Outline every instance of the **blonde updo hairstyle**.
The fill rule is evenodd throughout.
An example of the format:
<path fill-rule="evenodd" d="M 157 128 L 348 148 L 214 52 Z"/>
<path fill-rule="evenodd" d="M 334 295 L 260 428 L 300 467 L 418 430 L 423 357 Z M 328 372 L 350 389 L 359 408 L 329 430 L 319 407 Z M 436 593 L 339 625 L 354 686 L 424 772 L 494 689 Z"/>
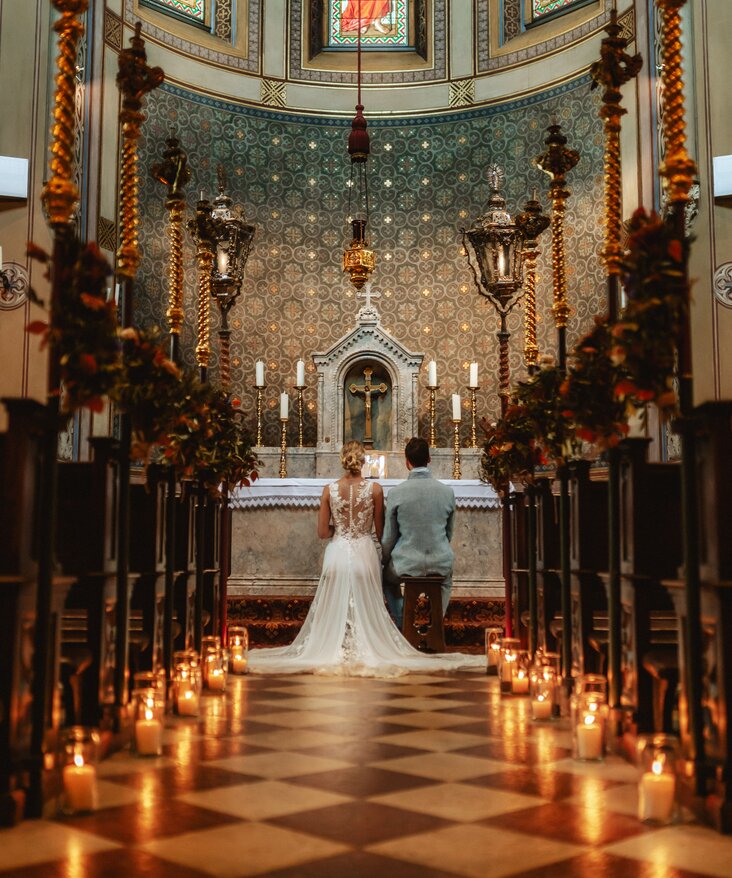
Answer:
<path fill-rule="evenodd" d="M 353 475 L 360 475 L 365 459 L 365 449 L 361 442 L 353 440 L 344 444 L 341 450 L 340 460 L 343 467 L 346 471 Z"/>

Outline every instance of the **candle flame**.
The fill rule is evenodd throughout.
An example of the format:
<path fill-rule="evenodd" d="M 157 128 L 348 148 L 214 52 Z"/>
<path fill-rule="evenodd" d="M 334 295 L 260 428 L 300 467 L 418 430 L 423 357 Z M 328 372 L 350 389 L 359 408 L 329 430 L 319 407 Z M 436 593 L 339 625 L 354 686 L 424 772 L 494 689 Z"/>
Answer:
<path fill-rule="evenodd" d="M 74 763 L 76 767 L 82 767 L 84 764 L 84 760 L 82 755 L 78 753 L 74 755 Z"/>
<path fill-rule="evenodd" d="M 653 775 L 659 776 L 663 773 L 664 765 L 664 759 L 663 755 L 661 755 L 653 761 L 651 768 Z"/>
<path fill-rule="evenodd" d="M 590 713 L 585 715 L 584 720 L 585 725 L 589 726 L 594 724 L 596 719 L 594 715 Z"/>
<path fill-rule="evenodd" d="M 149 721 L 153 719 L 153 714 L 152 710 L 146 708 L 145 713 L 145 718 L 148 722 Z"/>
<path fill-rule="evenodd" d="M 546 696 L 542 694 L 539 694 L 537 697 L 537 701 L 539 702 L 543 702 L 544 701 Z"/>
<path fill-rule="evenodd" d="M 193 693 L 190 689 L 184 693 L 184 696 L 183 696 L 185 700 L 189 700 L 193 697 Z"/>

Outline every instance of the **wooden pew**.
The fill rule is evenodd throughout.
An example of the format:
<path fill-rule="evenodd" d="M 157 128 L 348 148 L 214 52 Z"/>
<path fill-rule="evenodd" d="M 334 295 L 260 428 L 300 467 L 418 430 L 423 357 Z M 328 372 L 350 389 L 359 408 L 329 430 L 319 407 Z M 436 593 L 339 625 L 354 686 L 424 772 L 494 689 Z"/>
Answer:
<path fill-rule="evenodd" d="M 600 573 L 607 570 L 608 549 L 607 528 L 607 512 L 608 508 L 607 481 L 603 479 L 591 480 L 590 461 L 575 461 L 570 464 L 570 542 L 572 642 L 571 647 L 571 671 L 573 677 L 602 672 L 603 658 L 595 649 L 594 618 L 602 619 L 607 614 L 607 600 Z"/>
<path fill-rule="evenodd" d="M 204 515 L 206 520 L 205 528 L 203 583 L 204 588 L 203 603 L 203 611 L 204 629 L 207 634 L 214 635 L 221 634 L 222 621 L 221 616 L 221 527 L 222 505 L 220 498 L 209 495 L 206 500 Z"/>
<path fill-rule="evenodd" d="M 536 481 L 537 553 L 537 615 L 538 619 L 537 646 L 546 652 L 558 652 L 557 636 L 551 631 L 551 623 L 561 611 L 561 597 L 559 567 L 559 557 L 560 553 L 559 530 L 558 497 L 552 492 L 552 483 L 549 479 L 541 478 Z"/>
<path fill-rule="evenodd" d="M 190 482 L 184 482 L 176 501 L 176 518 L 175 583 L 174 614 L 178 623 L 174 646 L 175 650 L 194 648 L 195 601 L 195 569 L 196 549 L 195 526 L 195 499 L 193 489 Z"/>
<path fill-rule="evenodd" d="M 526 492 L 518 485 L 508 498 L 509 517 L 511 528 L 511 580 L 513 599 L 513 626 L 514 636 L 519 638 L 523 649 L 528 649 L 528 617 L 529 607 L 528 584 L 527 508 Z"/>

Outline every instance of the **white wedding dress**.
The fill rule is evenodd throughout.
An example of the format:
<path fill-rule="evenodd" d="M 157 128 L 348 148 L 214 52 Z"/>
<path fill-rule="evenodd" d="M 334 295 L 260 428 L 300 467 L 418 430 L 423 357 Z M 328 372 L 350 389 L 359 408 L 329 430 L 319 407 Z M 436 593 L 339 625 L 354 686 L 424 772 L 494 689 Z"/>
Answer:
<path fill-rule="evenodd" d="M 255 674 L 287 674 L 308 673 L 339 676 L 391 677 L 416 672 L 429 672 L 483 666 L 484 657 L 457 653 L 427 655 L 413 648 L 395 626 L 385 607 L 382 589 L 382 571 L 375 538 L 372 534 L 374 509 L 372 483 L 362 480 L 359 484 L 346 486 L 342 494 L 338 481 L 330 484 L 330 506 L 335 534 L 326 548 L 320 581 L 308 614 L 299 633 L 291 645 L 284 647 L 258 649 L 250 651 L 248 670 Z"/>

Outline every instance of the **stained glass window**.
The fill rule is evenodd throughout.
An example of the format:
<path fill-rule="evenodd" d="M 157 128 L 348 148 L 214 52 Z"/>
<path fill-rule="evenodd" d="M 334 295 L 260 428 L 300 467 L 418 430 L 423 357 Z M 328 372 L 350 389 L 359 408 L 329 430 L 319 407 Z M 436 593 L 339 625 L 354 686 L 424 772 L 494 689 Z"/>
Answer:
<path fill-rule="evenodd" d="M 162 12 L 175 15 L 177 17 L 199 24 L 206 24 L 206 9 L 207 3 L 211 0 L 142 0 L 144 5 Z"/>
<path fill-rule="evenodd" d="M 582 0 L 532 0 L 532 17 L 535 20 L 577 4 L 585 2 Z"/>
<path fill-rule="evenodd" d="M 409 41 L 408 0 L 328 0 L 328 46 L 332 48 L 355 47 L 360 30 L 361 45 L 365 48 L 410 47 Z"/>

